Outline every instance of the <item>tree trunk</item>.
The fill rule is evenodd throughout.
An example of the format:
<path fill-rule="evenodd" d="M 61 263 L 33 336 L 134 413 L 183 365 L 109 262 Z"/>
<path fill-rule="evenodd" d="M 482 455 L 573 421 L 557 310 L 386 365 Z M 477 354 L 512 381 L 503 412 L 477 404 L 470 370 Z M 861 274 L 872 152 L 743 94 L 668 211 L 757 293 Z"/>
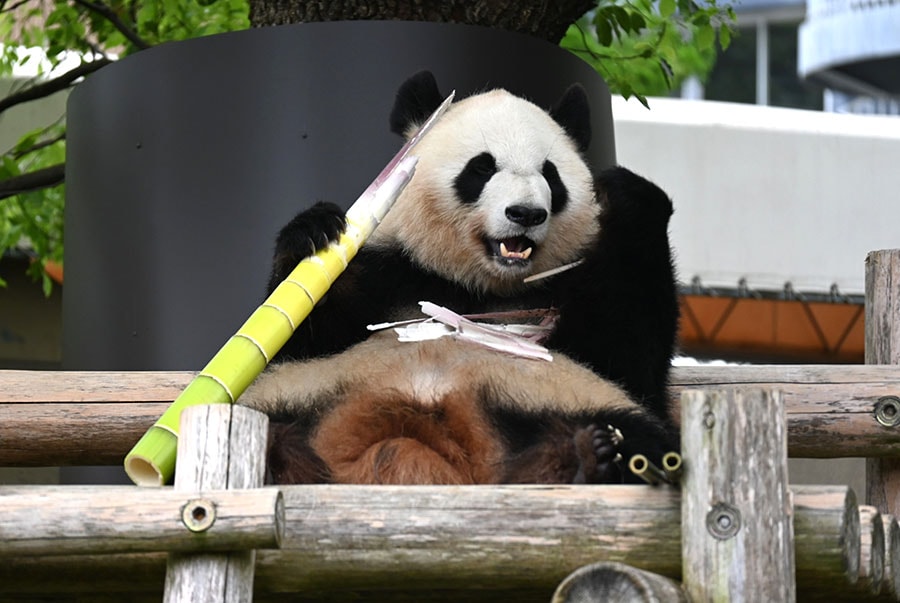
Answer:
<path fill-rule="evenodd" d="M 559 0 L 552 2 L 537 0 L 350 0 L 250 0 L 250 21 L 254 27 L 310 22 L 345 20 L 398 20 L 460 23 L 493 27 L 527 34 L 555 43 L 562 38 L 570 24 L 596 5 L 595 0 Z"/>

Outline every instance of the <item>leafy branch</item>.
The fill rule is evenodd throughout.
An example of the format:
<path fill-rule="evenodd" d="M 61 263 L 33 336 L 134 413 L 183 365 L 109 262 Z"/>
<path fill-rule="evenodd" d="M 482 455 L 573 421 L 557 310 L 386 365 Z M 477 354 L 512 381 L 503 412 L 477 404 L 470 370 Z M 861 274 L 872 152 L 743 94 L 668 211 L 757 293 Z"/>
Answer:
<path fill-rule="evenodd" d="M 722 49 L 726 49 L 730 43 L 734 14 L 731 8 L 720 6 L 713 0 L 701 5 L 691 0 L 663 0 L 653 3 L 649 0 L 614 0 L 602 4 L 572 25 L 560 45 L 586 60 L 602 75 L 612 91 L 626 97 L 634 96 L 647 106 L 646 96 L 665 95 L 689 76 L 704 78 L 712 68 L 715 58 L 715 43 L 717 36 Z"/>
<path fill-rule="evenodd" d="M 14 106 L 49 96 L 70 87 L 79 79 L 96 71 L 112 62 L 104 57 L 89 62 L 85 62 L 57 77 L 31 86 L 0 99 L 0 114 Z"/>
<path fill-rule="evenodd" d="M 124 35 L 126 39 L 138 49 L 146 49 L 152 46 L 141 37 L 133 27 L 123 22 L 112 8 L 102 3 L 85 0 L 74 0 L 75 4 L 83 7 L 97 14 L 108 21 L 117 30 Z"/>

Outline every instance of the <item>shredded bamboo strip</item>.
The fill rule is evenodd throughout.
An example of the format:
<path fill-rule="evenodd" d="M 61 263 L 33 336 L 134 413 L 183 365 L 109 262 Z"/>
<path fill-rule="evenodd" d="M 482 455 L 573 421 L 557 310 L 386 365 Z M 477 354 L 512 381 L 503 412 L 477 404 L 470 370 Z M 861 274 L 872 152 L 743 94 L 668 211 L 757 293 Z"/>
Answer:
<path fill-rule="evenodd" d="M 125 471 L 136 484 L 144 486 L 163 485 L 170 481 L 174 474 L 180 414 L 184 408 L 200 404 L 233 403 L 263 370 L 269 361 L 287 341 L 297 326 L 305 319 L 385 215 L 413 175 L 417 159 L 408 154 L 451 103 L 455 94 L 451 94 L 402 148 L 348 210 L 346 214 L 347 228 L 338 241 L 302 261 L 212 358 L 126 456 L 124 463 Z"/>

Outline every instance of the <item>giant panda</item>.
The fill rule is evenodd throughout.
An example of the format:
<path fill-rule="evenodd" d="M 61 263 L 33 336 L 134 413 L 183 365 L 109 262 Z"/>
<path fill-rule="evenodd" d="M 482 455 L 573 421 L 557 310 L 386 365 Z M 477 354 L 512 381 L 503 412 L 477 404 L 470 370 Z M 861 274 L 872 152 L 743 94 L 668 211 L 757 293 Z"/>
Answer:
<path fill-rule="evenodd" d="M 667 232 L 673 204 L 661 188 L 621 167 L 595 174 L 582 156 L 591 139 L 589 102 L 583 88 L 574 84 L 549 111 L 499 88 L 456 101 L 414 150 L 419 159 L 414 176 L 374 234 L 283 349 L 279 358 L 238 400 L 271 416 L 268 473 L 274 483 L 469 484 L 496 483 L 613 483 L 637 481 L 622 461 L 640 453 L 658 465 L 664 452 L 677 449 L 677 431 L 669 414 L 667 379 L 677 331 L 678 312 L 675 273 Z M 551 324 L 545 340 L 553 361 L 517 357 L 455 337 L 402 343 L 391 330 L 370 334 L 368 324 L 419 318 L 422 299 L 465 315 L 545 308 Z M 335 204 L 321 202 L 298 214 L 277 235 L 269 285 L 270 293 L 304 257 L 334 241 L 344 229 L 343 211 Z M 401 84 L 389 119 L 393 132 L 409 137 L 443 99 L 433 74 L 422 71 Z M 575 267 L 533 282 L 526 277 L 579 262 Z"/>

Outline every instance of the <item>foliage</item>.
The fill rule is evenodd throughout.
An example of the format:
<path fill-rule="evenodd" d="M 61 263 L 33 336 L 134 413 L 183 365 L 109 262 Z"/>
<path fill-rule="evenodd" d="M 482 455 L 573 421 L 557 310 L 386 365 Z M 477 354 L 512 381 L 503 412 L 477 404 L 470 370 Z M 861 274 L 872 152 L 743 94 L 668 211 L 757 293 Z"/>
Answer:
<path fill-rule="evenodd" d="M 20 2 L 0 1 L 0 40 L 16 39 L 21 46 L 0 46 L 0 77 L 10 77 L 27 63 L 38 66 L 39 77 L 17 82 L 12 94 L 25 93 L 37 86 L 59 83 L 55 91 L 67 89 L 76 82 L 60 81 L 60 73 L 72 69 L 72 64 L 97 65 L 164 42 L 249 28 L 248 0 L 125 0 L 107 4 L 94 0 L 27 0 Z M 39 187 L 25 186 L 16 194 L 0 193 L 0 255 L 11 249 L 24 249 L 37 260 L 29 268 L 30 275 L 42 279 L 45 292 L 50 293 L 51 282 L 43 268 L 48 261 L 62 262 L 64 187 L 57 179 Z M 64 124 L 61 120 L 26 134 L 11 149 L 0 149 L 0 183 L 10 183 L 37 170 L 57 168 L 61 171 L 65 156 Z M 0 119 L 8 106 L 0 106 Z"/>
<path fill-rule="evenodd" d="M 647 106 L 646 96 L 664 95 L 677 86 L 687 77 L 694 75 L 704 79 L 713 67 L 716 55 L 715 44 L 717 33 L 721 49 L 726 49 L 730 43 L 734 14 L 731 8 L 718 6 L 714 0 L 700 6 L 690 0 L 612 0 L 601 2 L 599 7 L 571 25 L 560 45 L 588 61 L 602 75 L 612 91 L 625 97 L 636 96 Z"/>
<path fill-rule="evenodd" d="M 30 264 L 29 274 L 36 279 L 41 279 L 45 294 L 49 295 L 53 283 L 43 268 L 49 260 L 62 264 L 64 187 L 60 185 L 40 190 L 32 190 L 0 200 L 0 250 L 6 250 L 22 246 L 21 241 L 28 241 L 28 253 L 37 260 Z M 22 175 L 27 172 L 61 163 L 64 159 L 64 142 L 62 138 L 63 126 L 58 123 L 44 129 L 37 130 L 25 135 L 14 148 L 0 157 L 0 180 Z"/>
<path fill-rule="evenodd" d="M 21 46 L 0 46 L 0 77 L 9 76 L 26 61 L 40 62 L 39 77 L 22 83 L 11 95 L 0 99 L 0 120 L 10 106 L 30 101 L 29 97 L 14 98 L 16 94 L 41 91 L 35 98 L 69 88 L 109 61 L 169 41 L 249 28 L 249 0 L 5 0 L 0 0 L 0 40 L 16 39 Z M 589 61 L 604 77 L 613 91 L 628 97 L 664 94 L 691 73 L 704 76 L 712 67 L 716 34 L 723 49 L 729 45 L 732 11 L 712 3 L 699 6 L 691 0 L 598 0 L 597 8 L 572 25 L 560 45 Z M 0 255 L 11 249 L 26 247 L 36 260 L 29 269 L 36 278 L 43 278 L 45 292 L 50 290 L 50 280 L 42 269 L 49 260 L 61 262 L 63 253 L 63 203 L 64 123 L 58 122 L 27 134 L 11 149 L 0 149 Z"/>

